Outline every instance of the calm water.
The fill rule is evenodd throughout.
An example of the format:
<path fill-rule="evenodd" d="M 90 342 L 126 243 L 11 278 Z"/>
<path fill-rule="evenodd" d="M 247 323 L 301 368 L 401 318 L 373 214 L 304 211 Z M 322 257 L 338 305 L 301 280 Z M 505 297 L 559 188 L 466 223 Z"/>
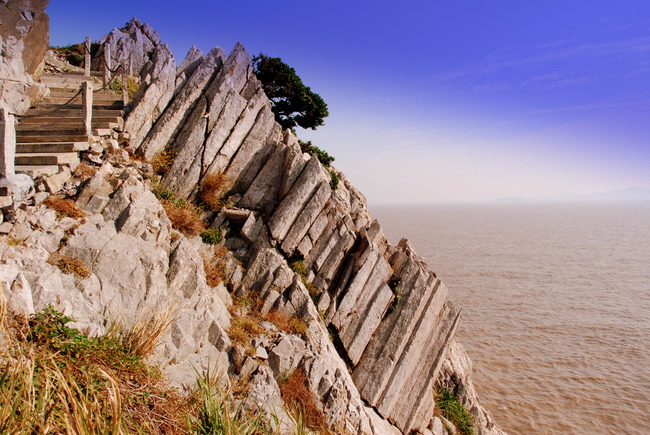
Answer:
<path fill-rule="evenodd" d="M 450 289 L 450 298 L 464 306 L 464 319 L 458 336 L 474 362 L 474 380 L 484 403 L 504 429 L 513 434 L 650 434 L 650 203 L 554 204 L 495 203 L 479 205 L 448 205 L 400 207 L 371 207 L 392 245 L 405 236 Z"/>

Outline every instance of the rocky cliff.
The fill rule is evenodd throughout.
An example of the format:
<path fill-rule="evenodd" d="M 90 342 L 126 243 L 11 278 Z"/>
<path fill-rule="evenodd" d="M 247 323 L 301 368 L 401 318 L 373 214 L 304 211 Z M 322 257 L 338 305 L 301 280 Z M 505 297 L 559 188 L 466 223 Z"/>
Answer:
<path fill-rule="evenodd" d="M 274 120 L 270 104 L 252 70 L 250 56 L 240 44 L 227 55 L 218 47 L 204 54 L 193 48 L 180 67 L 153 29 L 134 20 L 125 29 L 112 31 L 102 42 L 110 45 L 114 62 L 128 62 L 142 82 L 124 124 L 131 140 L 123 146 L 139 159 L 115 159 L 107 151 L 102 165 L 66 182 L 62 192 L 74 198 L 86 216 L 62 217 L 42 202 L 48 194 L 37 195 L 0 228 L 7 235 L 0 245 L 0 278 L 12 309 L 30 314 L 50 304 L 76 319 L 78 328 L 92 334 L 102 334 L 111 321 L 132 322 L 144 314 L 173 308 L 175 317 L 156 358 L 175 385 L 191 385 L 196 372 L 215 366 L 231 383 L 246 386 L 248 405 L 279 417 L 283 428 L 290 429 L 277 381 L 296 371 L 302 371 L 329 427 L 337 433 L 373 434 L 448 433 L 442 418 L 435 411 L 435 392 L 440 386 L 457 393 L 474 416 L 478 434 L 503 433 L 480 404 L 471 382 L 471 363 L 454 337 L 462 310 L 447 298 L 447 288 L 417 255 L 406 239 L 392 247 L 368 210 L 365 199 L 340 172 L 338 188 L 331 186 L 331 173 L 313 156 L 302 152 L 294 133 L 282 130 Z M 217 176 L 227 184 L 221 208 L 203 214 L 210 228 L 220 228 L 224 236 L 218 252 L 198 236 L 187 236 L 173 228 L 163 205 L 151 190 L 163 191 L 178 201 L 198 202 Z M 232 332 L 249 315 L 260 321 L 257 332 L 241 341 Z M 77 257 L 89 271 L 84 275 L 65 273 L 56 259 Z M 168 162 L 158 183 L 147 161 L 166 156 Z M 298 319 L 306 328 L 281 329 L 272 318 Z M 206 268 L 221 267 L 223 282 L 206 279 Z"/>
<path fill-rule="evenodd" d="M 38 83 L 42 70 L 45 54 L 48 48 L 49 36 L 49 19 L 45 11 L 48 2 L 44 0 L 19 0 L 8 2 L 0 2 L 0 104 L 12 112 L 22 113 L 45 94 L 46 88 Z"/>

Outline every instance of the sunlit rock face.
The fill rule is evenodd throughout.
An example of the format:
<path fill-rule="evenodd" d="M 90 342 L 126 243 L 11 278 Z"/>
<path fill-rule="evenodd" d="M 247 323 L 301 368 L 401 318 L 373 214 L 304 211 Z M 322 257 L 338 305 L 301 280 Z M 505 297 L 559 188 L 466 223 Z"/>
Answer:
<path fill-rule="evenodd" d="M 36 83 L 39 79 L 42 72 L 45 54 L 49 45 L 49 18 L 45 12 L 49 0 L 17 0 L 0 4 L 0 49 L 2 54 L 0 58 L 0 105 L 15 113 L 22 113 L 44 95 L 45 87 Z"/>
<path fill-rule="evenodd" d="M 299 369 L 305 376 L 307 385 L 330 428 L 338 433 L 373 434 L 448 433 L 435 413 L 435 390 L 439 384 L 460 392 L 467 408 L 475 412 L 479 434 L 502 434 L 478 402 L 470 377 L 471 364 L 454 337 L 460 321 L 461 308 L 446 299 L 447 288 L 414 251 L 407 239 L 392 247 L 368 209 L 364 196 L 340 173 L 301 150 L 297 137 L 275 123 L 270 103 L 254 74 L 249 54 L 239 43 L 228 56 L 218 47 L 205 54 L 193 49 L 178 69 L 170 52 L 149 27 L 133 20 L 125 30 L 116 30 L 102 41 L 124 57 L 132 48 L 142 81 L 124 126 L 132 141 L 127 145 L 135 154 L 150 159 L 164 152 L 174 157 L 159 183 L 179 200 L 196 201 L 210 176 L 222 173 L 230 186 L 223 209 L 204 214 L 211 228 L 223 228 L 227 282 L 208 286 L 203 256 L 213 248 L 197 236 L 187 237 L 174 230 L 164 208 L 152 192 L 141 161 L 114 166 L 106 162 L 74 193 L 78 205 L 89 215 L 82 220 L 56 220 L 45 206 L 32 205 L 19 212 L 8 234 L 24 244 L 0 247 L 0 271 L 16 307 L 30 312 L 51 304 L 78 320 L 78 325 L 91 333 L 102 333 L 113 318 L 133 323 L 141 314 L 174 307 L 175 316 L 155 358 L 175 385 L 190 385 L 195 372 L 211 368 L 233 382 L 245 381 L 249 387 L 247 405 L 278 417 L 281 431 L 293 433 L 278 392 L 280 380 Z M 260 319 L 273 313 L 301 321 L 305 330 L 288 332 L 262 320 L 263 331 L 243 347 L 227 334 L 238 314 L 233 299 L 254 297 Z M 46 262 L 53 253 L 81 259 L 90 272 L 86 277 L 71 276 Z M 331 185 L 333 171 L 339 176 L 338 186 Z"/>

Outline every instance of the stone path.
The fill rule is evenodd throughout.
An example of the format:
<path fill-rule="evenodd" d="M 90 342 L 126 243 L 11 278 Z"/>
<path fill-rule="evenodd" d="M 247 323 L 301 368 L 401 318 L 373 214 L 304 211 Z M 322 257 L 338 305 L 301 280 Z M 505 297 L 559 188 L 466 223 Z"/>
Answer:
<path fill-rule="evenodd" d="M 20 122 L 16 123 L 16 149 L 15 168 L 17 173 L 24 173 L 34 177 L 57 173 L 60 165 L 69 165 L 73 171 L 79 163 L 79 152 L 89 149 L 91 142 L 96 138 L 110 135 L 114 129 L 121 130 L 124 123 L 122 111 L 124 107 L 121 97 L 109 90 L 101 90 L 102 84 L 97 72 L 93 72 L 91 76 L 93 83 L 92 137 L 88 137 L 84 130 L 81 94 L 63 108 L 52 113 L 47 113 L 66 103 L 77 93 L 83 82 L 89 79 L 80 73 L 43 73 L 42 82 L 50 88 L 51 95 L 26 112 L 27 116 L 40 115 L 44 116 L 20 118 Z"/>

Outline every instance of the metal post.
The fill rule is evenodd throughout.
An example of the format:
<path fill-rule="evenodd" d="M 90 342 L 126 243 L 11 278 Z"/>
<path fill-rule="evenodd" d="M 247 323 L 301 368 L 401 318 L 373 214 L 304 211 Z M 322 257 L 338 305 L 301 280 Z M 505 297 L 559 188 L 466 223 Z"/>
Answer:
<path fill-rule="evenodd" d="M 91 56 L 90 52 L 91 46 L 91 41 L 90 37 L 86 37 L 85 42 L 85 76 L 90 76 L 91 74 Z"/>
<path fill-rule="evenodd" d="M 82 83 L 82 110 L 83 116 L 85 133 L 89 138 L 92 134 L 92 116 L 93 94 L 92 84 L 89 80 Z"/>
<path fill-rule="evenodd" d="M 5 178 L 12 177 L 15 173 L 15 159 L 16 139 L 14 121 L 14 116 L 5 108 L 0 108 L 0 141 L 3 143 L 0 143 L 0 177 Z"/>
<path fill-rule="evenodd" d="M 111 71 L 112 67 L 111 52 L 110 46 L 107 42 L 104 46 L 104 66 L 103 83 L 103 87 L 106 88 L 111 80 Z"/>

